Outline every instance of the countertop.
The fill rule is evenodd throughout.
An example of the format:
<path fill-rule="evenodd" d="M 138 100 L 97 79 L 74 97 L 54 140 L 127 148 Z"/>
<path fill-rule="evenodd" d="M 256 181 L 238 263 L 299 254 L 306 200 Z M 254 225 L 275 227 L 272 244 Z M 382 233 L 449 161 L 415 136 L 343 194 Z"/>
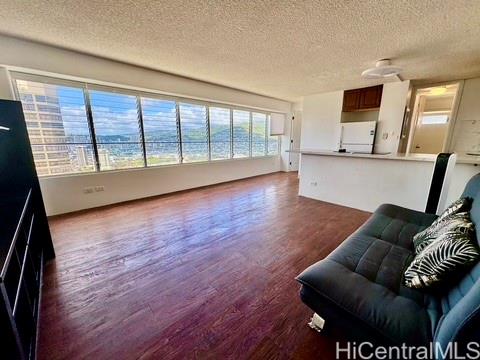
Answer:
<path fill-rule="evenodd" d="M 296 149 L 292 150 L 287 150 L 287 152 L 299 153 L 306 155 L 331 156 L 336 157 L 362 158 L 384 160 L 418 161 L 425 162 L 435 162 L 436 158 L 436 154 L 406 154 L 402 153 L 392 154 L 377 154 L 355 153 L 341 153 L 330 150 L 308 149 Z M 480 165 L 480 156 L 461 155 L 457 155 L 457 159 L 456 163 L 463 164 L 467 164 Z"/>

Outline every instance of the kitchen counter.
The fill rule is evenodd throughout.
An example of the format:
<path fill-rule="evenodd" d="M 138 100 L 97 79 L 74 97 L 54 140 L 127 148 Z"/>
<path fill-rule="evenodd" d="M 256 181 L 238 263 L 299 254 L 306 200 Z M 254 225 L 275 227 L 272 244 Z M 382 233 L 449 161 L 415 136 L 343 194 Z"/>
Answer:
<path fill-rule="evenodd" d="M 435 165 L 436 155 L 432 154 L 380 154 L 340 153 L 329 150 L 307 149 L 294 150 L 301 155 L 299 174 L 299 195 L 319 200 L 368 211 L 374 211 L 381 203 L 390 203 L 421 211 L 425 209 L 426 202 L 430 187 L 432 173 Z M 480 156 L 458 155 L 448 191 L 446 203 L 448 204 L 459 197 L 466 183 L 470 177 L 479 172 Z"/>
<path fill-rule="evenodd" d="M 333 157 L 360 158 L 384 160 L 397 160 L 406 161 L 429 162 L 435 162 L 437 156 L 433 154 L 406 154 L 402 153 L 392 154 L 378 154 L 356 153 L 340 153 L 335 151 L 329 150 L 307 149 L 295 149 L 293 150 L 287 150 L 288 152 L 299 153 L 305 155 L 331 156 Z M 480 156 L 458 155 L 456 163 L 465 164 L 480 165 Z"/>

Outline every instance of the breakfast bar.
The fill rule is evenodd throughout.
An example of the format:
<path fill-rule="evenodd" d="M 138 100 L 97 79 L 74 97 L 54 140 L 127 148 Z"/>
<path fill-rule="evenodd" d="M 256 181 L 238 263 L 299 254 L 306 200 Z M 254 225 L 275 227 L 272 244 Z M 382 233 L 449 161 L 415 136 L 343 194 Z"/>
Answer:
<path fill-rule="evenodd" d="M 300 180 L 299 195 L 328 202 L 373 212 L 381 203 L 391 203 L 417 210 L 424 211 L 426 203 L 436 156 L 431 154 L 378 154 L 342 153 L 326 150 L 303 149 L 295 151 L 301 154 L 299 176 Z M 479 157 L 458 156 L 448 190 L 446 204 L 460 195 L 466 180 L 478 172 Z"/>

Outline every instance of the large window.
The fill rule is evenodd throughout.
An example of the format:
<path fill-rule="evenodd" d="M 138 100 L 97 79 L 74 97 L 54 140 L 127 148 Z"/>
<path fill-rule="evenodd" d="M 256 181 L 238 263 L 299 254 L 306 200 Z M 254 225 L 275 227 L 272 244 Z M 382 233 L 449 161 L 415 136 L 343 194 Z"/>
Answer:
<path fill-rule="evenodd" d="M 257 113 L 253 112 L 252 115 L 252 156 L 256 157 L 259 156 L 265 156 L 266 152 L 267 140 L 266 136 L 267 132 L 267 118 L 266 114 L 261 113 Z"/>
<path fill-rule="evenodd" d="M 241 110 L 233 110 L 233 158 L 242 158 L 250 156 L 250 112 Z"/>
<path fill-rule="evenodd" d="M 147 165 L 152 166 L 168 164 L 180 163 L 179 133 L 178 133 L 176 105 L 175 101 L 164 100 L 148 98 L 142 98 L 141 103 L 143 119 Z"/>
<path fill-rule="evenodd" d="M 143 154 L 137 106 L 137 98 L 134 96 L 94 90 L 89 92 L 93 120 L 98 150 L 98 157 L 100 170 L 122 169 L 140 167 L 144 166 Z"/>
<path fill-rule="evenodd" d="M 181 144 L 182 148 L 183 162 L 192 162 L 207 161 L 209 156 L 208 141 L 208 129 L 206 107 L 202 105 L 182 103 L 180 103 L 179 108 L 180 113 L 181 135 Z"/>
<path fill-rule="evenodd" d="M 231 112 L 229 108 L 211 107 L 209 109 L 210 131 L 211 160 L 227 159 L 231 158 Z"/>
<path fill-rule="evenodd" d="M 38 174 L 44 176 L 124 169 L 175 164 L 277 155 L 279 151 L 278 136 L 268 136 L 270 114 L 238 108 L 233 109 L 227 105 L 219 105 L 159 96 L 153 94 L 89 85 L 82 83 L 17 73 L 13 73 L 18 97 L 21 101 Z"/>
<path fill-rule="evenodd" d="M 83 89 L 70 86 L 55 85 L 38 82 L 22 80 L 17 80 L 16 83 L 19 97 L 22 103 L 33 154 L 38 175 L 56 175 L 94 171 L 95 165 L 91 138 L 87 118 Z"/>

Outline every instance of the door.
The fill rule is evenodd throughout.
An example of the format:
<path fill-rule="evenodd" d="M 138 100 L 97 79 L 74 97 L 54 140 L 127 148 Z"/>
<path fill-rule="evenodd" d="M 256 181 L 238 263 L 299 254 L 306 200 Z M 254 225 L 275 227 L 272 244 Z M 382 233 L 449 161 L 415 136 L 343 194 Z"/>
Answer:
<path fill-rule="evenodd" d="M 301 147 L 300 143 L 301 141 L 301 131 L 302 111 L 296 111 L 291 121 L 291 129 L 290 146 L 290 150 L 299 150 Z M 294 153 L 290 152 L 289 159 L 289 171 L 299 171 L 299 161 L 300 153 Z"/>

